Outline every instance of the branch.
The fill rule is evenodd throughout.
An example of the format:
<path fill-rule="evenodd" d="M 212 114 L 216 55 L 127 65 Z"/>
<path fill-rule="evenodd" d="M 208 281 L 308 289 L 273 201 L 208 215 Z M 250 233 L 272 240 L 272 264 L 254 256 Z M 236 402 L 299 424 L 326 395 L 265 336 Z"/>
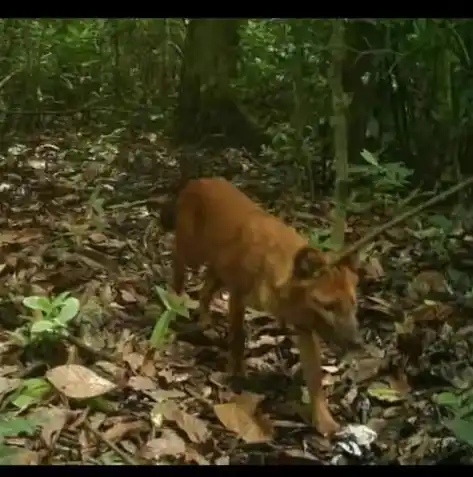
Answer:
<path fill-rule="evenodd" d="M 472 176 L 433 197 L 413 208 L 404 212 L 385 223 L 379 226 L 374 228 L 361 238 L 340 252 L 340 253 L 329 265 L 335 265 L 345 258 L 356 252 L 375 239 L 375 238 L 391 228 L 408 219 L 413 216 L 418 214 L 427 208 L 442 201 L 448 197 L 473 184 L 473 176 Z"/>

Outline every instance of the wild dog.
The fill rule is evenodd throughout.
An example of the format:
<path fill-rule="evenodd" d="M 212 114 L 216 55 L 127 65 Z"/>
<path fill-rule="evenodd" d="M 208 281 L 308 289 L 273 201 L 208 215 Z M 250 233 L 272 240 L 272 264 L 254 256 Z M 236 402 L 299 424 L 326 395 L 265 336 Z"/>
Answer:
<path fill-rule="evenodd" d="M 313 426 L 323 435 L 331 435 L 340 428 L 330 412 L 322 384 L 321 352 L 319 338 L 347 349 L 359 344 L 356 289 L 358 281 L 358 256 L 354 254 L 336 265 L 327 267 L 330 256 L 308 245 L 308 241 L 294 229 L 266 211 L 226 180 L 219 178 L 191 179 L 181 190 L 176 201 L 170 203 L 162 210 L 161 219 L 164 230 L 175 230 L 175 242 L 173 256 L 173 286 L 176 293 L 181 294 L 184 288 L 186 266 L 195 270 L 206 264 L 204 284 L 200 293 L 198 314 L 202 327 L 211 324 L 210 304 L 215 294 L 223 288 L 229 291 L 228 371 L 235 376 L 243 374 L 245 337 L 244 326 L 244 313 L 247 306 L 270 313 L 283 325 L 291 329 L 299 351 L 303 374 L 310 394 Z"/>

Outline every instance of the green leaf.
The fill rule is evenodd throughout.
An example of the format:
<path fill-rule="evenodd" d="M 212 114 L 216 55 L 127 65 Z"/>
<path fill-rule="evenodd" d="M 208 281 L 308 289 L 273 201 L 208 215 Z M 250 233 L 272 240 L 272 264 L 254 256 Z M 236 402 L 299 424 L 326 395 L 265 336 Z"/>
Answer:
<path fill-rule="evenodd" d="M 379 167 L 379 162 L 378 160 L 372 153 L 365 149 L 363 149 L 361 153 L 361 155 L 365 161 L 372 165 L 372 166 Z"/>
<path fill-rule="evenodd" d="M 170 293 L 170 292 L 159 286 L 155 286 L 155 288 L 160 298 L 164 305 L 167 310 L 171 309 L 171 306 L 169 301 Z"/>
<path fill-rule="evenodd" d="M 169 326 L 172 320 L 175 319 L 175 313 L 171 310 L 165 310 L 158 320 L 154 328 L 150 341 L 151 345 L 155 348 L 158 349 L 164 345 L 168 336 L 168 332 Z"/>
<path fill-rule="evenodd" d="M 166 309 L 173 312 L 178 315 L 186 318 L 190 318 L 189 311 L 185 304 L 185 300 L 174 293 L 166 290 L 161 287 L 155 286 L 156 290 Z"/>
<path fill-rule="evenodd" d="M 11 402 L 14 406 L 21 410 L 24 410 L 31 406 L 35 404 L 39 401 L 39 399 L 26 395 L 20 395 L 11 401 Z"/>
<path fill-rule="evenodd" d="M 50 394 L 52 390 L 52 388 L 48 381 L 42 378 L 32 378 L 25 381 L 22 387 L 17 390 L 11 397 L 11 403 L 18 408 L 23 410 L 39 402 Z"/>
<path fill-rule="evenodd" d="M 189 310 L 186 305 L 184 301 L 185 300 L 179 299 L 181 300 L 180 302 L 172 303 L 172 306 L 171 311 L 173 311 L 176 315 L 189 319 L 190 317 Z"/>
<path fill-rule="evenodd" d="M 442 215 L 431 215 L 428 220 L 430 224 L 445 231 L 451 231 L 454 227 L 454 223 L 449 218 Z"/>
<path fill-rule="evenodd" d="M 70 292 L 63 292 L 52 300 L 52 304 L 51 304 L 53 309 L 62 305 L 66 300 L 70 294 Z"/>
<path fill-rule="evenodd" d="M 16 418 L 4 419 L 0 420 L 0 439 L 3 439 L 5 437 L 18 437 L 21 433 L 29 436 L 33 435 L 41 423 L 39 419 L 29 418 Z"/>
<path fill-rule="evenodd" d="M 380 401 L 391 403 L 396 403 L 401 401 L 406 398 L 398 391 L 388 386 L 383 383 L 375 383 L 371 384 L 367 390 L 368 395 Z"/>
<path fill-rule="evenodd" d="M 49 393 L 52 388 L 50 382 L 43 378 L 30 378 L 32 379 L 25 380 L 21 389 L 22 394 L 27 394 L 33 397 L 42 397 L 46 394 Z"/>
<path fill-rule="evenodd" d="M 64 303 L 59 313 L 54 319 L 62 324 L 66 324 L 74 318 L 78 314 L 80 307 L 80 303 L 78 299 L 73 297 L 68 297 Z"/>
<path fill-rule="evenodd" d="M 451 430 L 457 439 L 466 443 L 471 447 L 473 447 L 473 422 L 469 420 L 458 418 L 454 418 L 456 419 L 446 421 L 444 422 L 445 426 Z"/>
<path fill-rule="evenodd" d="M 442 392 L 444 393 L 439 393 L 433 396 L 433 400 L 437 405 L 451 408 L 458 409 L 461 404 L 461 399 L 460 401 L 459 397 L 452 393 L 448 392 Z"/>
<path fill-rule="evenodd" d="M 48 320 L 41 320 L 33 323 L 30 330 L 31 334 L 39 334 L 47 332 L 53 332 L 56 327 L 54 323 L 52 321 Z"/>
<path fill-rule="evenodd" d="M 51 311 L 52 307 L 50 300 L 46 297 L 36 296 L 32 296 L 23 298 L 23 305 L 30 309 L 39 310 L 48 313 Z"/>

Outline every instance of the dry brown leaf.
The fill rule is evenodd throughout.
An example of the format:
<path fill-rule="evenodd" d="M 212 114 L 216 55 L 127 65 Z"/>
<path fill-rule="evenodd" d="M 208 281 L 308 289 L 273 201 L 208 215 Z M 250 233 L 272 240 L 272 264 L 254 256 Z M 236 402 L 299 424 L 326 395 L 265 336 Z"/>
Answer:
<path fill-rule="evenodd" d="M 415 301 L 422 299 L 433 293 L 450 293 L 450 288 L 443 274 L 435 270 L 424 270 L 417 275 L 408 285 L 407 289 L 407 293 L 410 298 Z"/>
<path fill-rule="evenodd" d="M 389 316 L 393 316 L 392 305 L 388 302 L 376 296 L 366 296 L 366 309 L 374 310 L 382 313 Z"/>
<path fill-rule="evenodd" d="M 139 391 L 144 391 L 155 390 L 157 387 L 157 383 L 148 377 L 144 376 L 132 376 L 128 381 L 128 385 L 132 388 Z"/>
<path fill-rule="evenodd" d="M 21 449 L 13 454 L 10 464 L 13 465 L 39 465 L 41 458 L 39 453 L 29 450 L 25 449 Z"/>
<path fill-rule="evenodd" d="M 142 451 L 142 456 L 146 459 L 152 459 L 158 461 L 162 457 L 166 455 L 177 456 L 183 455 L 186 451 L 186 443 L 176 432 L 170 429 L 163 429 L 161 437 L 148 441 Z"/>
<path fill-rule="evenodd" d="M 69 412 L 67 409 L 56 407 L 52 407 L 48 408 L 37 408 L 32 414 L 35 418 L 38 417 L 41 421 L 41 436 L 46 446 L 50 449 L 54 447 L 55 443 L 66 423 L 68 418 Z"/>
<path fill-rule="evenodd" d="M 119 291 L 120 292 L 122 300 L 126 303 L 136 303 L 137 301 L 137 300 L 134 295 L 127 290 L 123 289 Z"/>
<path fill-rule="evenodd" d="M 248 343 L 248 349 L 257 349 L 261 347 L 266 346 L 275 347 L 279 345 L 286 337 L 281 335 L 279 336 L 275 336 L 264 334 L 254 341 L 250 340 Z"/>
<path fill-rule="evenodd" d="M 246 409 L 248 413 L 252 414 L 256 412 L 258 406 L 266 397 L 262 394 L 246 392 L 239 394 L 235 395 L 233 401 L 241 407 Z"/>
<path fill-rule="evenodd" d="M 93 233 L 89 234 L 89 239 L 94 242 L 98 244 L 107 242 L 107 236 L 102 233 L 96 232 L 91 232 Z"/>
<path fill-rule="evenodd" d="M 392 388 L 399 392 L 399 393 L 403 395 L 407 395 L 411 390 L 411 386 L 409 385 L 408 378 L 405 372 L 402 368 L 399 367 L 394 369 L 392 375 L 387 378 Z"/>
<path fill-rule="evenodd" d="M 148 377 L 153 378 L 156 376 L 157 372 L 156 366 L 156 362 L 155 361 L 151 355 L 146 355 L 140 370 L 141 373 Z"/>
<path fill-rule="evenodd" d="M 23 245 L 30 241 L 42 238 L 44 233 L 39 229 L 23 229 L 25 230 L 11 231 L 3 231 L 0 235 L 0 246 L 8 244 L 19 244 Z"/>
<path fill-rule="evenodd" d="M 105 432 L 103 434 L 104 438 L 112 442 L 122 440 L 126 435 L 138 432 L 145 432 L 149 430 L 150 426 L 146 421 L 142 420 L 136 420 L 138 421 L 126 422 L 118 422 L 111 427 Z"/>
<path fill-rule="evenodd" d="M 360 359 L 354 360 L 353 364 L 349 371 L 348 376 L 352 379 L 357 383 L 361 383 L 365 381 L 373 378 L 378 375 L 380 368 L 383 364 L 383 360 L 376 358 L 362 358 Z"/>
<path fill-rule="evenodd" d="M 381 278 L 384 276 L 384 270 L 381 263 L 377 257 L 370 257 L 367 262 L 363 265 L 363 269 L 365 273 L 365 277 L 373 280 Z"/>
<path fill-rule="evenodd" d="M 186 458 L 186 462 L 190 462 L 194 461 L 195 462 L 199 465 L 211 465 L 211 463 L 195 449 L 188 447 L 186 450 L 185 456 Z"/>
<path fill-rule="evenodd" d="M 87 368 L 80 365 L 72 364 L 59 366 L 50 370 L 46 373 L 46 378 L 50 381 L 53 386 L 69 398 L 80 399 L 85 399 L 100 396 L 117 388 L 117 385 L 103 378 Z"/>
<path fill-rule="evenodd" d="M 143 364 L 145 359 L 144 355 L 140 353 L 134 352 L 128 352 L 124 350 L 123 352 L 124 356 L 123 357 L 123 361 L 127 362 L 130 366 L 132 370 L 136 372 L 139 371 Z M 131 349 L 132 347 L 130 343 L 125 346 Z"/>
<path fill-rule="evenodd" d="M 210 437 L 210 433 L 205 422 L 202 420 L 182 410 L 174 403 L 170 401 L 166 401 L 157 404 L 152 411 L 153 421 L 160 415 L 165 419 L 176 423 L 187 435 L 192 442 L 197 443 L 205 442 Z"/>
<path fill-rule="evenodd" d="M 240 399 L 239 402 L 232 402 L 214 405 L 214 410 L 218 418 L 226 428 L 235 433 L 247 443 L 260 443 L 272 441 L 274 434 L 274 429 L 270 421 L 264 416 L 255 413 L 257 404 L 255 397 L 248 399 Z"/>
<path fill-rule="evenodd" d="M 399 323 L 395 323 L 395 330 L 397 335 L 408 335 L 413 333 L 415 329 L 415 325 L 413 317 L 410 315 L 405 315 L 404 319 L 403 321 Z"/>
<path fill-rule="evenodd" d="M 9 378 L 2 376 L 0 376 L 0 395 L 10 392 L 14 390 L 21 384 L 22 384 L 22 380 L 14 378 Z"/>
<path fill-rule="evenodd" d="M 454 310 L 451 306 L 429 300 L 425 300 L 423 304 L 411 311 L 411 315 L 414 323 L 427 322 L 435 322 L 433 321 L 441 322 L 446 320 L 452 315 Z"/>
<path fill-rule="evenodd" d="M 104 305 L 108 305 L 112 303 L 114 300 L 114 293 L 110 284 L 105 284 L 101 290 L 100 295 L 101 300 Z"/>
<path fill-rule="evenodd" d="M 225 466 L 230 465 L 230 458 L 228 455 L 224 455 L 219 457 L 214 461 L 214 465 L 220 465 Z"/>
<path fill-rule="evenodd" d="M 149 395 L 154 401 L 159 402 L 167 400 L 181 399 L 187 396 L 187 394 L 183 392 L 176 389 L 168 389 L 170 390 L 162 389 L 158 389 L 153 391 L 145 391 L 145 394 Z"/>

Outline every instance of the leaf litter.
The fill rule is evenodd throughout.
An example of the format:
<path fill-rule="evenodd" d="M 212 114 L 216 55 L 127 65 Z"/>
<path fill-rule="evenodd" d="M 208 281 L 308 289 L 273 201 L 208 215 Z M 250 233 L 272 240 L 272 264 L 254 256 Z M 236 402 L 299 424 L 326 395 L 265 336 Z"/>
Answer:
<path fill-rule="evenodd" d="M 75 463 L 103 465 L 178 464 L 424 464 L 473 462 L 471 408 L 473 327 L 468 321 L 472 300 L 471 261 L 472 231 L 455 229 L 449 236 L 439 234 L 431 215 L 420 216 L 388 232 L 365 251 L 364 272 L 360 288 L 360 318 L 366 345 L 362 354 L 339 361 L 329 348 L 324 348 L 324 382 L 333 413 L 347 425 L 337 440 L 330 443 L 316 434 L 306 423 L 308 413 L 297 353 L 291 342 L 267 315 L 248 309 L 247 377 L 242 393 L 236 394 L 228 387 L 225 375 L 225 319 L 219 320 L 213 333 L 179 332 L 180 322 L 189 324 L 189 318 L 179 316 L 164 344 L 157 349 L 149 345 L 155 323 L 165 311 L 179 308 L 193 317 L 199 281 L 194 275 L 185 304 L 167 302 L 173 297 L 159 292 L 170 283 L 171 236 L 160 233 L 155 215 L 178 180 L 177 162 L 180 154 L 163 138 L 151 141 L 144 136 L 127 145 L 117 133 L 95 139 L 68 138 L 68 146 L 79 160 L 70 160 L 61 138 L 46 138 L 37 148 L 20 147 L 18 157 L 1 158 L 3 212 L 0 221 L 2 320 L 0 339 L 0 463 L 54 464 Z M 245 164 L 232 172 L 233 182 L 304 232 L 315 226 L 326 230 L 330 224 L 330 200 L 320 200 L 316 205 L 288 185 L 277 170 L 253 160 L 242 151 L 229 150 L 215 157 L 208 151 L 195 151 L 207 175 L 226 175 L 229 164 Z M 65 291 L 80 302 L 80 311 L 67 336 L 59 332 L 54 340 L 35 346 L 26 342 L 20 331 L 32 321 L 42 321 L 42 312 L 25 308 L 25 297 L 54 297 Z M 350 216 L 346 231 L 350 240 L 355 239 L 383 218 L 366 212 Z M 131 155 L 147 156 L 153 166 L 140 168 L 120 160 L 122 146 Z M 221 316 L 227 312 L 226 293 L 214 300 L 212 312 Z"/>

